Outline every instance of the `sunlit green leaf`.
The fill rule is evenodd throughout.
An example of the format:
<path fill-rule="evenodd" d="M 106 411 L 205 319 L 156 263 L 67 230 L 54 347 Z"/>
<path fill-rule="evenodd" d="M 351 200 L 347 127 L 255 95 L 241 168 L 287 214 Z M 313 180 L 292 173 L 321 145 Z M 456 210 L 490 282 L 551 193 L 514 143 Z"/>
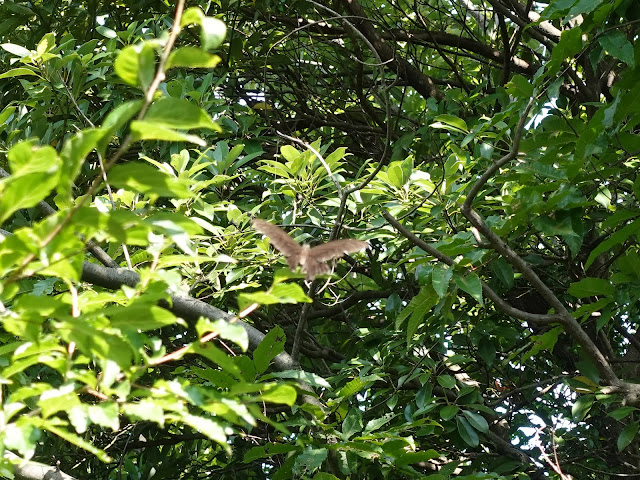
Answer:
<path fill-rule="evenodd" d="M 117 187 L 128 188 L 135 192 L 156 196 L 162 196 L 184 198 L 189 198 L 190 193 L 184 181 L 175 178 L 148 164 L 140 162 L 131 162 L 131 163 L 116 165 L 109 173 L 109 180 L 111 184 Z"/>

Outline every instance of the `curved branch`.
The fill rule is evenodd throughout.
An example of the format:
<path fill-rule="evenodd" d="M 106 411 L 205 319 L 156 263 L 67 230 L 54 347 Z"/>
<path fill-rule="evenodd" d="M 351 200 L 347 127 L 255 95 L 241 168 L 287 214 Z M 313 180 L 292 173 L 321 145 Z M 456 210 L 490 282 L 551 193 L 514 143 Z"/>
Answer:
<path fill-rule="evenodd" d="M 516 157 L 528 114 L 535 99 L 531 98 L 520 118 L 514 137 L 514 141 L 510 152 L 488 169 L 472 187 L 461 208 L 462 212 L 472 225 L 478 229 L 487 239 L 492 248 L 499 253 L 515 268 L 521 273 L 555 311 L 565 331 L 571 335 L 586 351 L 595 364 L 602 377 L 609 385 L 620 387 L 621 383 L 608 361 L 595 344 L 550 288 L 543 282 L 526 261 L 507 245 L 486 223 L 481 215 L 472 208 L 473 201 L 481 189 L 494 174 L 504 165 Z"/>
<path fill-rule="evenodd" d="M 530 313 L 516 308 L 512 306 L 491 289 L 486 283 L 482 282 L 482 287 L 484 295 L 491 299 L 500 310 L 508 315 L 520 320 L 532 323 L 540 326 L 560 322 L 562 318 L 558 315 L 547 315 Z M 388 212 L 383 212 L 383 217 L 404 236 L 417 246 L 443 263 L 450 266 L 454 265 L 454 260 L 441 252 L 418 237 L 405 227 Z"/>

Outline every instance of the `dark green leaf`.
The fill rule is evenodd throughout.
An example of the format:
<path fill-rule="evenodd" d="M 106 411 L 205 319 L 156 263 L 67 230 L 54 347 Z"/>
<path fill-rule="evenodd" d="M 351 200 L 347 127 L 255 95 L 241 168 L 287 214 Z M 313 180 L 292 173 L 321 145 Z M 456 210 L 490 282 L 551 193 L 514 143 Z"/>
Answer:
<path fill-rule="evenodd" d="M 459 416 L 456 417 L 457 428 L 458 432 L 464 441 L 469 445 L 476 448 L 479 444 L 479 439 L 478 435 L 476 431 L 469 423 L 466 418 Z"/>
<path fill-rule="evenodd" d="M 276 326 L 267 334 L 254 351 L 253 356 L 255 367 L 257 373 L 263 373 L 267 370 L 272 359 L 276 357 L 279 353 L 283 352 L 286 339 L 286 337 L 283 331 L 280 327 Z"/>
<path fill-rule="evenodd" d="M 598 38 L 598 41 L 608 54 L 624 62 L 631 67 L 635 67 L 634 52 L 634 47 L 620 30 L 614 29 Z"/>
<path fill-rule="evenodd" d="M 433 269 L 431 279 L 432 277 L 432 285 L 435 291 L 440 298 L 443 298 L 447 293 L 450 281 L 453 275 L 453 269 L 445 265 L 436 264 Z"/>
<path fill-rule="evenodd" d="M 572 416 L 575 421 L 580 421 L 584 420 L 584 419 L 591 408 L 596 398 L 592 395 L 583 395 L 578 398 L 572 407 Z"/>
<path fill-rule="evenodd" d="M 472 296 L 478 303 L 482 305 L 483 303 L 482 285 L 480 280 L 478 276 L 474 273 L 470 273 L 464 276 L 454 272 L 454 278 L 458 287 L 464 291 Z"/>
<path fill-rule="evenodd" d="M 351 408 L 348 413 L 343 422 L 342 427 L 342 435 L 345 441 L 356 434 L 363 430 L 362 413 L 356 408 Z"/>
<path fill-rule="evenodd" d="M 489 429 L 488 423 L 483 416 L 477 413 L 466 410 L 462 410 L 463 414 L 471 426 L 481 433 L 487 433 Z"/>
<path fill-rule="evenodd" d="M 639 424 L 638 420 L 627 425 L 622 431 L 618 437 L 617 442 L 617 447 L 619 452 L 623 451 L 627 446 L 629 446 L 636 436 L 638 431 Z"/>

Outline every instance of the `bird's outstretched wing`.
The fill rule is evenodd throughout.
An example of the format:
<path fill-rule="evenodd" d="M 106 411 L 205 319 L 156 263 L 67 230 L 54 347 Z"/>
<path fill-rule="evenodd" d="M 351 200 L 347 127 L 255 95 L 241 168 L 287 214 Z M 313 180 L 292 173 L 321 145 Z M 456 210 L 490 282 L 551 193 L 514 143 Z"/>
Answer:
<path fill-rule="evenodd" d="M 270 238 L 271 245 L 272 245 L 285 256 L 290 268 L 295 271 L 298 264 L 302 247 L 282 229 L 279 227 L 263 220 L 257 219 L 253 219 L 252 224 L 255 230 Z"/>
<path fill-rule="evenodd" d="M 353 253 L 367 249 L 369 247 L 368 243 L 360 240 L 352 239 L 340 239 L 316 246 L 310 249 L 309 256 L 315 260 L 321 262 L 326 262 L 341 257 L 345 254 Z"/>

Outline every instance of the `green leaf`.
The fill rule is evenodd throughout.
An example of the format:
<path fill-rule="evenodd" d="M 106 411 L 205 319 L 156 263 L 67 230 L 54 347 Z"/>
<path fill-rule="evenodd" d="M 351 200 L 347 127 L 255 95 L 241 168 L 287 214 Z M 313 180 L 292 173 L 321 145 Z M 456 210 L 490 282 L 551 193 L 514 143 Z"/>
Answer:
<path fill-rule="evenodd" d="M 444 388 L 449 389 L 453 389 L 456 385 L 456 381 L 454 377 L 450 375 L 439 375 L 437 378 L 438 383 Z"/>
<path fill-rule="evenodd" d="M 622 431 L 619 436 L 617 440 L 617 447 L 619 452 L 623 451 L 634 439 L 636 437 L 638 430 L 639 422 L 635 421 L 626 426 Z"/>
<path fill-rule="evenodd" d="M 67 192 L 76 178 L 87 156 L 97 145 L 107 132 L 103 129 L 88 129 L 76 133 L 64 143 L 60 156 L 62 160 L 62 167 L 60 184 L 60 188 L 65 190 L 62 192 Z"/>
<path fill-rule="evenodd" d="M 281 154 L 287 162 L 294 162 L 303 154 L 294 147 L 290 145 L 283 145 L 280 149 Z"/>
<path fill-rule="evenodd" d="M 453 273 L 453 269 L 445 265 L 440 264 L 436 264 L 433 268 L 431 279 L 432 279 L 432 285 L 435 291 L 440 298 L 443 298 L 446 294 L 448 290 L 450 281 L 452 277 Z"/>
<path fill-rule="evenodd" d="M 206 142 L 200 138 L 194 135 L 184 133 L 149 122 L 135 120 L 137 121 L 132 121 L 130 127 L 133 141 L 146 140 L 158 140 L 174 142 L 182 142 L 180 141 L 194 143 L 203 147 L 206 146 Z"/>
<path fill-rule="evenodd" d="M 424 319 L 425 315 L 438 303 L 439 299 L 432 286 L 428 285 L 421 288 L 420 292 L 413 298 L 404 310 L 402 310 L 396 319 L 395 326 L 398 330 L 406 318 L 411 317 L 407 327 L 407 341 L 410 341 L 417 329 Z"/>
<path fill-rule="evenodd" d="M 477 413 L 466 410 L 462 410 L 462 413 L 466 418 L 471 426 L 477 430 L 483 433 L 487 433 L 489 429 L 488 423 L 485 418 L 481 415 Z"/>
<path fill-rule="evenodd" d="M 106 452 L 96 447 L 91 443 L 86 441 L 77 435 L 57 426 L 50 422 L 41 422 L 40 427 L 45 429 L 58 436 L 64 440 L 94 455 L 103 462 L 108 463 L 113 461 Z"/>
<path fill-rule="evenodd" d="M 150 106 L 148 111 L 144 118 L 145 122 L 160 127 L 186 130 L 200 128 L 221 131 L 221 129 L 204 110 L 186 100 L 164 97 L 157 100 Z"/>
<path fill-rule="evenodd" d="M 190 198 L 191 194 L 184 181 L 171 176 L 164 172 L 148 164 L 140 162 L 130 162 L 125 164 L 118 164 L 110 170 L 108 177 L 112 185 L 121 188 L 126 188 L 134 192 L 146 194 L 153 197 Z"/>
<path fill-rule="evenodd" d="M 355 408 L 351 408 L 345 418 L 342 424 L 342 439 L 347 440 L 354 435 L 362 431 L 363 427 L 362 415 L 359 409 Z"/>
<path fill-rule="evenodd" d="M 220 56 L 211 54 L 197 47 L 183 47 L 172 51 L 167 62 L 166 70 L 176 67 L 199 68 L 215 68 L 221 60 Z"/>
<path fill-rule="evenodd" d="M 506 86 L 506 90 L 508 94 L 514 97 L 523 98 L 528 98 L 532 96 L 534 92 L 534 88 L 532 84 L 528 79 L 521 75 L 514 75 L 511 79 Z"/>
<path fill-rule="evenodd" d="M 294 404 L 296 400 L 297 396 L 296 389 L 289 385 L 277 385 L 273 387 L 266 390 L 261 393 L 260 397 L 262 401 L 267 402 L 280 404 L 284 404 L 290 406 Z"/>
<path fill-rule="evenodd" d="M 262 377 L 263 379 L 278 378 L 292 379 L 301 382 L 306 383 L 314 387 L 330 389 L 331 385 L 325 379 L 314 373 L 295 369 L 297 370 L 288 370 L 277 372 L 272 372 Z"/>
<path fill-rule="evenodd" d="M 278 326 L 276 326 L 267 334 L 254 351 L 253 356 L 256 372 L 260 374 L 265 372 L 269 366 L 270 362 L 280 353 L 284 351 L 284 348 L 286 337 L 282 329 Z"/>
<path fill-rule="evenodd" d="M 464 441 L 469 445 L 476 448 L 479 444 L 479 439 L 478 435 L 476 431 L 469 423 L 466 418 L 457 415 L 456 420 L 457 428 L 458 432 Z"/>
<path fill-rule="evenodd" d="M 16 107 L 12 106 L 6 106 L 0 113 L 0 133 L 4 128 L 4 127 L 8 126 L 8 122 L 9 118 L 13 116 L 16 110 Z"/>
<path fill-rule="evenodd" d="M 505 288 L 505 289 L 509 289 L 513 287 L 515 278 L 513 268 L 504 258 L 500 257 L 491 262 L 491 268 L 492 270 Z"/>
<path fill-rule="evenodd" d="M 155 51 L 149 44 L 145 42 L 142 45 L 139 51 L 138 62 L 138 78 L 141 89 L 145 91 L 150 87 L 156 72 Z"/>
<path fill-rule="evenodd" d="M 428 462 L 435 459 L 440 457 L 441 455 L 433 449 L 430 449 L 425 451 L 411 452 L 406 452 L 397 457 L 395 463 L 396 466 L 403 466 L 417 463 Z"/>
<path fill-rule="evenodd" d="M 142 100 L 134 100 L 132 101 L 126 102 L 113 109 L 107 116 L 102 124 L 101 130 L 105 131 L 103 137 L 98 141 L 97 146 L 98 151 L 104 156 L 108 145 L 113 135 L 140 110 L 143 104 Z"/>
<path fill-rule="evenodd" d="M 323 472 L 319 472 L 314 475 L 313 480 L 340 480 L 338 476 L 337 478 L 336 476 L 329 473 Z"/>
<path fill-rule="evenodd" d="M 226 26 L 222 21 L 216 18 L 205 16 L 201 9 L 198 7 L 191 7 L 184 12 L 181 21 L 181 27 L 194 23 L 201 26 L 201 47 L 206 50 L 218 47 L 223 41 L 226 35 Z"/>
<path fill-rule="evenodd" d="M 138 86 L 139 82 L 138 74 L 139 68 L 139 55 L 136 47 L 132 46 L 127 46 L 119 53 L 114 63 L 114 69 L 117 75 L 124 81 L 130 85 L 134 86 Z"/>
<path fill-rule="evenodd" d="M 335 394 L 339 397 L 343 397 L 347 398 L 352 396 L 361 391 L 365 387 L 367 383 L 360 378 L 361 377 L 356 377 L 350 381 Z"/>
<path fill-rule="evenodd" d="M 558 70 L 564 61 L 572 57 L 581 51 L 584 47 L 582 39 L 583 31 L 577 26 L 574 28 L 563 30 L 561 34 L 561 39 L 552 51 L 551 60 L 548 65 L 548 71 L 552 74 Z"/>
<path fill-rule="evenodd" d="M 632 235 L 636 234 L 640 229 L 640 219 L 635 219 L 635 220 L 614 233 L 606 240 L 602 242 L 590 253 L 589 257 L 585 263 L 585 268 L 586 270 L 601 253 L 607 252 L 615 246 L 624 242 Z"/>
<path fill-rule="evenodd" d="M 379 429 L 383 426 L 390 422 L 390 421 L 398 415 L 394 413 L 387 413 L 381 417 L 370 420 L 365 426 L 363 434 L 369 434 L 374 431 Z"/>
<path fill-rule="evenodd" d="M 435 117 L 435 122 L 430 125 L 433 128 L 440 128 L 451 131 L 455 132 L 464 133 L 468 133 L 468 128 L 466 122 L 462 119 L 458 117 L 451 115 L 447 114 L 443 114 Z"/>
<path fill-rule="evenodd" d="M 469 294 L 481 305 L 483 305 L 482 285 L 478 275 L 474 273 L 470 273 L 464 276 L 454 271 L 454 278 L 458 287 L 464 291 Z"/>
<path fill-rule="evenodd" d="M 316 470 L 319 469 L 328 456 L 328 450 L 323 448 L 317 449 L 310 449 L 306 449 L 296 457 L 293 469 L 293 472 L 297 474 L 296 478 L 308 476 Z"/>
<path fill-rule="evenodd" d="M 137 403 L 129 403 L 122 406 L 123 413 L 134 419 L 154 422 L 161 426 L 164 426 L 164 413 L 162 407 L 152 400 L 150 399 L 143 399 Z"/>
<path fill-rule="evenodd" d="M 598 40 L 599 44 L 603 47 L 608 54 L 624 62 L 632 68 L 635 66 L 634 51 L 634 47 L 620 30 L 612 29 L 607 33 L 599 37 Z"/>
<path fill-rule="evenodd" d="M 201 317 L 196 324 L 196 331 L 200 338 L 209 332 L 217 332 L 217 337 L 232 341 L 244 351 L 248 350 L 249 342 L 247 330 L 241 325 L 237 323 L 233 323 L 226 320 L 220 319 L 213 321 L 203 317 Z"/>
<path fill-rule="evenodd" d="M 613 411 L 608 413 L 608 417 L 609 416 L 614 419 L 619 421 L 625 418 L 638 410 L 636 407 L 626 406 L 617 409 Z"/>
<path fill-rule="evenodd" d="M 210 343 L 203 344 L 198 342 L 198 343 L 191 344 L 194 352 L 203 356 L 221 367 L 223 371 L 228 373 L 238 380 L 244 381 L 245 377 L 242 371 L 234 361 L 227 355 L 215 346 Z"/>
<path fill-rule="evenodd" d="M 478 354 L 482 359 L 488 366 L 492 366 L 494 364 L 496 357 L 496 350 L 494 345 L 492 341 L 488 338 L 481 338 L 478 349 Z"/>
<path fill-rule="evenodd" d="M 216 421 L 209 418 L 188 414 L 181 418 L 183 422 L 203 434 L 223 447 L 227 454 L 231 454 L 231 450 L 227 442 L 227 437 L 225 433 L 225 429 Z"/>
<path fill-rule="evenodd" d="M 396 161 L 390 164 L 387 169 L 387 177 L 392 185 L 397 188 L 401 188 L 407 183 L 409 179 L 410 173 L 408 169 L 404 168 L 404 162 Z"/>
<path fill-rule="evenodd" d="M 60 160 L 54 149 L 48 146 L 42 147 L 34 146 L 32 142 L 22 142 L 13 146 L 7 155 L 13 173 L 10 177 L 0 179 L 0 224 L 18 210 L 32 207 L 45 198 L 58 183 L 60 172 Z"/>
<path fill-rule="evenodd" d="M 0 45 L 1 48 L 12 54 L 22 58 L 27 57 L 31 55 L 31 51 L 19 45 L 14 44 L 10 43 L 5 43 Z"/>
<path fill-rule="evenodd" d="M 35 453 L 36 444 L 40 439 L 41 435 L 41 431 L 34 426 L 27 418 L 21 416 L 18 421 L 4 426 L 3 441 L 5 447 L 20 452 L 26 458 L 31 458 Z"/>
<path fill-rule="evenodd" d="M 609 296 L 613 295 L 615 291 L 614 287 L 609 280 L 598 278 L 588 277 L 574 283 L 569 287 L 568 292 L 572 295 L 578 298 L 582 298 L 594 296 Z"/>
<path fill-rule="evenodd" d="M 102 25 L 98 25 L 95 27 L 96 31 L 106 38 L 112 39 L 113 38 L 117 38 L 117 32 L 110 28 L 106 27 Z"/>
<path fill-rule="evenodd" d="M 105 402 L 95 405 L 89 405 L 88 410 L 89 418 L 93 423 L 104 427 L 111 428 L 114 432 L 118 430 L 120 426 L 119 419 L 119 410 L 116 402 Z"/>
<path fill-rule="evenodd" d="M 591 408 L 595 400 L 595 395 L 583 395 L 577 399 L 572 407 L 572 416 L 575 421 L 580 421 L 584 420 L 584 419 Z"/>
<path fill-rule="evenodd" d="M 55 35 L 51 32 L 47 32 L 49 33 L 44 34 L 42 38 L 38 43 L 36 48 L 36 52 L 40 55 L 42 55 L 47 52 L 51 51 L 55 46 Z"/>
<path fill-rule="evenodd" d="M 76 343 L 79 350 L 90 356 L 94 356 L 101 359 L 115 361 L 121 369 L 126 369 L 131 367 L 132 357 L 131 345 L 125 341 L 120 337 L 114 334 L 104 332 L 100 332 L 87 323 L 92 321 L 82 317 L 66 322 L 63 332 L 65 339 Z"/>
<path fill-rule="evenodd" d="M 0 75 L 0 79 L 13 77 L 24 76 L 40 76 L 32 70 L 24 67 L 17 68 L 11 69 L 1 74 Z"/>
<path fill-rule="evenodd" d="M 214 49 L 221 45 L 225 38 L 226 34 L 226 25 L 219 19 L 212 17 L 203 17 L 200 23 L 201 27 L 201 39 L 200 37 L 201 47 L 205 50 Z"/>
<path fill-rule="evenodd" d="M 200 25 L 201 21 L 206 16 L 200 7 L 191 7 L 186 9 L 183 14 L 181 18 L 181 26 L 182 28 L 186 26 L 191 24 L 195 24 Z"/>
<path fill-rule="evenodd" d="M 263 305 L 268 305 L 286 303 L 290 304 L 301 303 L 310 303 L 312 300 L 307 296 L 302 288 L 298 284 L 288 283 L 277 283 L 268 291 L 258 291 L 250 293 L 243 293 L 238 295 L 238 302 L 241 309 L 245 308 L 249 305 L 256 303 Z"/>
<path fill-rule="evenodd" d="M 559 336 L 563 331 L 562 327 L 555 327 L 541 335 L 531 337 L 533 344 L 529 351 L 522 355 L 522 361 L 526 360 L 536 355 L 543 350 L 552 350 L 557 342 Z"/>
<path fill-rule="evenodd" d="M 449 420 L 455 416 L 456 416 L 459 410 L 459 407 L 455 405 L 449 405 L 440 409 L 440 417 L 445 421 Z"/>
<path fill-rule="evenodd" d="M 607 0 L 578 0 L 576 4 L 571 8 L 567 14 L 567 19 L 572 19 L 582 15 L 590 13 L 605 2 Z"/>
<path fill-rule="evenodd" d="M 132 329 L 136 331 L 145 331 L 158 329 L 176 323 L 177 319 L 171 312 L 158 306 L 140 302 L 135 302 L 124 307 L 118 306 L 105 308 L 104 314 L 111 317 L 111 326 L 115 328 L 126 329 Z"/>

